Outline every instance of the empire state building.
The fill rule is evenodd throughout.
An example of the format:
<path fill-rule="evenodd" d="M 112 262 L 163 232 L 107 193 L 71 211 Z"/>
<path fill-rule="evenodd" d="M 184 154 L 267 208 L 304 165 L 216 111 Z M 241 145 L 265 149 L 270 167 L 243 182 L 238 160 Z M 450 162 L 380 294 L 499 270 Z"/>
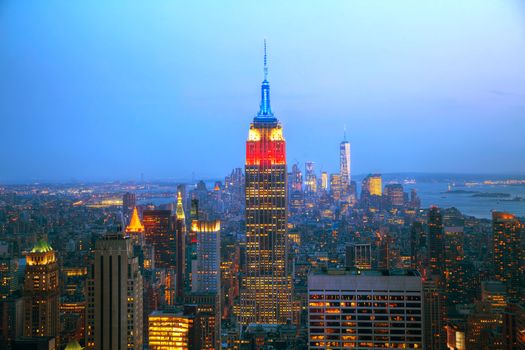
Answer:
<path fill-rule="evenodd" d="M 270 109 L 270 88 L 267 76 L 266 43 L 265 43 L 264 66 L 264 80 L 261 87 L 261 99 L 260 110 L 250 125 L 248 139 L 246 143 L 245 182 L 246 214 L 246 272 L 242 280 L 240 322 L 244 326 L 252 323 L 263 324 L 283 324 L 292 319 L 292 283 L 287 261 L 287 173 L 285 143 L 281 125 Z"/>

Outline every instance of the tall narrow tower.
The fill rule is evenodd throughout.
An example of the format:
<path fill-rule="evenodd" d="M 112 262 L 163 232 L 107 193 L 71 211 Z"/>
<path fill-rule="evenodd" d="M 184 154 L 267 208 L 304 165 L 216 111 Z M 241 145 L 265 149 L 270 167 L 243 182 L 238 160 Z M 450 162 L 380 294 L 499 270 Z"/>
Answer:
<path fill-rule="evenodd" d="M 344 138 L 340 145 L 340 169 L 341 183 L 344 192 L 348 191 L 348 188 L 351 182 L 351 166 L 350 162 L 351 160 L 350 147 L 350 143 L 346 139 L 346 129 L 345 127 Z"/>
<path fill-rule="evenodd" d="M 186 234 L 185 215 L 182 202 L 182 195 L 179 190 L 177 198 L 177 203 L 175 223 L 176 249 L 176 295 L 177 301 L 181 302 L 183 299 L 185 287 L 186 263 Z"/>
<path fill-rule="evenodd" d="M 291 277 L 287 263 L 287 172 L 285 146 L 281 123 L 274 117 L 270 107 L 270 87 L 267 79 L 266 42 L 265 44 L 264 67 L 264 78 L 261 89 L 261 103 L 259 112 L 250 125 L 249 134 L 246 144 L 245 181 L 246 215 L 246 274 L 243 279 L 243 288 L 241 294 L 241 313 L 240 321 L 243 326 L 251 323 L 268 324 L 283 324 L 292 319 L 292 288 Z"/>

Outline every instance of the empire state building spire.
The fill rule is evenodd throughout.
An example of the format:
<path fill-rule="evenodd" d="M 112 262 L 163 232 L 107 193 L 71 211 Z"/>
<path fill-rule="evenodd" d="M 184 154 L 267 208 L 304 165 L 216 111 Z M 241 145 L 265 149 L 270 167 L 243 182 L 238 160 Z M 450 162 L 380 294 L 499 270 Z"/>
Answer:
<path fill-rule="evenodd" d="M 268 73 L 267 57 L 266 40 L 264 40 L 264 79 L 261 86 L 261 98 L 260 111 L 254 121 L 260 122 L 269 121 L 276 121 L 271 110 L 270 103 L 270 87 L 269 83 L 267 79 Z"/>

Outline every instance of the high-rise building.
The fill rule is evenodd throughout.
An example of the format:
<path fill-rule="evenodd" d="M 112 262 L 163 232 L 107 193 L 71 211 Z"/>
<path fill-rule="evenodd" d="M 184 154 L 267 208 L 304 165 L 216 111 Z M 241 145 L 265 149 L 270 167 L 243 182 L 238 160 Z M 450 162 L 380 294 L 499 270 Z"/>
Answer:
<path fill-rule="evenodd" d="M 481 301 L 490 305 L 493 310 L 498 310 L 503 313 L 508 304 L 508 298 L 506 290 L 506 285 L 498 281 L 481 281 Z"/>
<path fill-rule="evenodd" d="M 327 191 L 328 189 L 328 173 L 326 172 L 322 172 L 321 175 L 321 188 L 323 191 Z"/>
<path fill-rule="evenodd" d="M 156 267 L 163 268 L 175 268 L 175 254 L 172 253 L 175 251 L 175 238 L 171 228 L 171 210 L 144 210 L 143 215 L 143 222 L 145 233 L 145 240 L 146 244 L 154 246 L 155 262 Z"/>
<path fill-rule="evenodd" d="M 503 340 L 500 331 L 503 325 L 503 315 L 495 310 L 487 303 L 480 302 L 476 304 L 475 309 L 469 314 L 467 319 L 466 338 L 467 349 L 503 349 Z"/>
<path fill-rule="evenodd" d="M 429 350 L 444 350 L 446 342 L 445 325 L 445 309 L 443 296 L 439 280 L 433 276 L 429 276 L 423 281 L 424 329 L 425 348 Z"/>
<path fill-rule="evenodd" d="M 363 195 L 372 196 L 382 196 L 382 178 L 380 174 L 371 174 L 364 178 L 363 180 L 362 185 L 362 197 Z"/>
<path fill-rule="evenodd" d="M 186 239 L 187 241 L 186 232 L 185 215 L 182 202 L 182 196 L 181 192 L 178 192 L 175 222 L 176 250 L 175 249 L 176 267 L 176 299 L 180 302 L 183 300 L 186 280 Z"/>
<path fill-rule="evenodd" d="M 330 177 L 330 191 L 332 198 L 334 201 L 338 201 L 341 199 L 342 193 L 341 177 L 340 174 L 331 174 Z"/>
<path fill-rule="evenodd" d="M 45 240 L 40 238 L 30 252 L 26 256 L 26 266 L 24 284 L 24 328 L 23 335 L 29 337 L 41 337 L 45 336 L 54 337 L 58 336 L 60 331 L 59 314 L 59 299 L 60 295 L 59 284 L 59 271 L 56 253 L 52 248 Z"/>
<path fill-rule="evenodd" d="M 0 251 L 0 301 L 7 299 L 9 295 L 18 290 L 18 280 L 17 275 L 19 266 L 18 261 L 8 250 L 6 245 L 6 248 L 4 252 Z"/>
<path fill-rule="evenodd" d="M 429 266 L 430 270 L 434 273 L 440 273 L 443 271 L 444 255 L 443 225 L 442 215 L 438 207 L 432 206 L 428 213 L 428 256 Z"/>
<path fill-rule="evenodd" d="M 122 206 L 122 210 L 124 217 L 124 218 L 127 222 L 132 211 L 136 206 L 136 193 L 126 192 L 123 196 Z"/>
<path fill-rule="evenodd" d="M 163 350 L 170 349 L 189 350 L 192 336 L 193 318 L 184 314 L 164 311 L 155 311 L 149 315 L 148 320 L 149 349 L 154 350 Z"/>
<path fill-rule="evenodd" d="M 190 347 L 194 349 L 205 350 L 220 349 L 221 345 L 220 338 L 221 338 L 220 298 L 217 293 L 190 293 L 185 296 L 184 314 L 193 317 L 192 341 L 190 343 Z"/>
<path fill-rule="evenodd" d="M 397 208 L 404 206 L 405 202 L 403 186 L 400 184 L 387 184 L 385 187 L 385 196 L 389 206 L 392 207 L 399 207 Z"/>
<path fill-rule="evenodd" d="M 492 212 L 493 239 L 493 261 L 495 272 L 495 278 L 507 285 L 508 295 L 511 300 L 515 300 L 523 297 L 523 288 L 521 276 L 523 268 L 522 263 L 523 259 L 522 255 L 523 251 L 521 240 L 521 236 L 524 225 L 512 214 L 501 212 Z"/>
<path fill-rule="evenodd" d="M 351 182 L 351 163 L 350 143 L 346 139 L 346 130 L 345 133 L 344 140 L 340 144 L 340 169 L 341 183 L 344 191 L 347 191 L 349 186 Z"/>
<path fill-rule="evenodd" d="M 201 292 L 218 293 L 220 289 L 220 221 L 202 221 L 196 220 L 192 222 L 192 231 L 197 232 L 197 268 L 194 272 L 194 279 L 192 282 L 192 291 L 197 292 Z"/>
<path fill-rule="evenodd" d="M 382 204 L 382 179 L 381 175 L 377 174 L 371 174 L 366 177 L 362 180 L 361 197 L 361 206 L 364 208 L 369 209 L 373 211 L 381 208 Z"/>
<path fill-rule="evenodd" d="M 463 227 L 444 227 L 444 256 L 443 273 L 444 287 L 447 300 L 447 303 L 454 305 L 463 302 L 465 289 L 465 274 L 463 265 L 464 255 L 463 247 L 464 245 L 464 231 Z"/>
<path fill-rule="evenodd" d="M 288 322 L 292 317 L 292 281 L 288 266 L 287 217 L 287 174 L 285 142 L 282 131 L 282 126 L 272 112 L 270 106 L 270 88 L 267 78 L 266 54 L 265 52 L 264 80 L 262 84 L 260 111 L 251 123 L 246 147 L 245 180 L 246 210 L 246 271 L 243 277 L 243 290 L 241 294 L 241 309 L 240 321 L 243 326 L 252 323 L 279 324 Z"/>
<path fill-rule="evenodd" d="M 107 234 L 96 242 L 94 258 L 90 271 L 90 278 L 88 278 L 86 348 L 99 350 L 106 349 L 131 349 L 138 350 L 143 348 L 143 286 L 138 257 L 134 255 L 133 243 L 129 237 L 119 232 Z"/>
<path fill-rule="evenodd" d="M 357 243 L 346 246 L 346 268 L 368 269 L 372 269 L 372 252 L 370 243 Z"/>
<path fill-rule="evenodd" d="M 23 335 L 24 325 L 24 299 L 19 291 L 11 294 L 6 298 L 0 301 L 0 345 L 4 345 L 7 344 L 7 349 L 9 349 L 9 345 L 17 338 L 21 337 Z"/>
<path fill-rule="evenodd" d="M 411 268 L 421 271 L 424 264 L 426 260 L 426 244 L 427 246 L 426 237 L 427 237 L 426 232 L 421 223 L 417 221 L 412 223 L 410 231 L 410 241 L 411 263 Z"/>
<path fill-rule="evenodd" d="M 323 272 L 313 272 L 308 277 L 308 325 L 309 349 L 345 349 L 349 348 L 364 349 L 392 348 L 423 349 L 423 304 L 422 279 L 416 270 L 387 271 L 370 270 L 359 273 L 355 271 L 329 271 Z"/>
<path fill-rule="evenodd" d="M 316 194 L 317 190 L 317 178 L 315 174 L 315 163 L 310 161 L 309 161 L 305 163 L 305 190 L 308 195 Z"/>

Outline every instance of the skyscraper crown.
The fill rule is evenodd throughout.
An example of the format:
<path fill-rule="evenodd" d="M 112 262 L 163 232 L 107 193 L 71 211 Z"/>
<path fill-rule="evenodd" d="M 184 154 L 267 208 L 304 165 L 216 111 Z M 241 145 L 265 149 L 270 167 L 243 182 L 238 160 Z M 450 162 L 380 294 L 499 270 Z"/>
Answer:
<path fill-rule="evenodd" d="M 182 195 L 180 191 L 179 191 L 177 195 L 177 203 L 176 214 L 176 218 L 179 220 L 183 220 L 185 219 L 185 215 L 182 202 Z"/>
<path fill-rule="evenodd" d="M 270 101 L 270 87 L 269 83 L 267 79 L 268 73 L 267 57 L 266 46 L 266 40 L 264 40 L 264 79 L 261 86 L 261 96 L 260 111 L 254 119 L 254 121 L 258 123 L 271 122 L 275 122 L 277 121 L 273 114 L 271 110 Z"/>

